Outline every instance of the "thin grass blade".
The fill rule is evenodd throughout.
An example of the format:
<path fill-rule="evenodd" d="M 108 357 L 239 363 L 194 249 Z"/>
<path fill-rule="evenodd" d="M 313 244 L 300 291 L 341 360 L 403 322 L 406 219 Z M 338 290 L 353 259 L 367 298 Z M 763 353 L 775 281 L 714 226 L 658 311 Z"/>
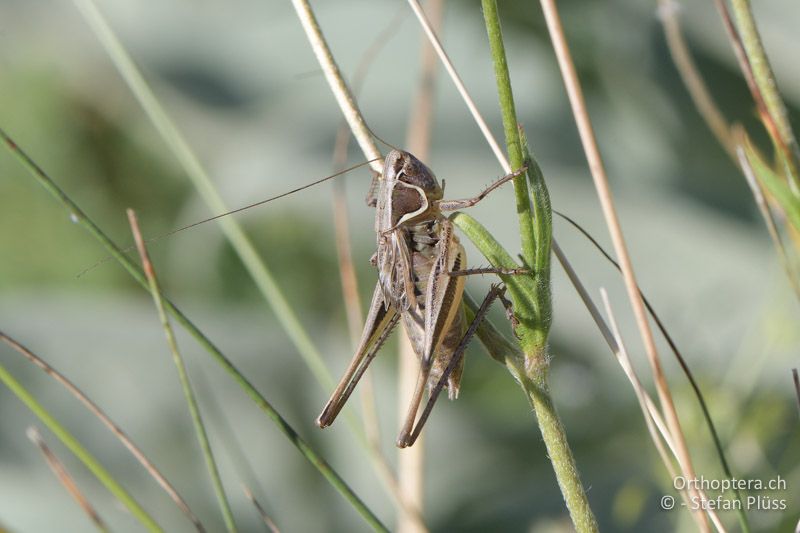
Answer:
<path fill-rule="evenodd" d="M 205 533 L 203 526 L 174 487 L 153 464 L 142 451 L 118 425 L 112 421 L 104 411 L 78 388 L 75 384 L 37 355 L 14 339 L 0 332 L 0 339 L 63 386 L 113 433 L 159 484 L 187 517 L 195 526 L 199 533 Z"/>
<path fill-rule="evenodd" d="M 94 525 L 96 529 L 104 533 L 108 533 L 108 527 L 94 507 L 80 489 L 72 476 L 63 464 L 55 454 L 47 445 L 36 427 L 30 426 L 26 433 L 29 439 L 38 447 L 51 470 L 59 481 L 78 504 Z"/>
<path fill-rule="evenodd" d="M 182 390 L 189 409 L 196 435 L 201 448 L 217 499 L 227 530 L 232 533 L 236 531 L 235 521 L 225 492 L 203 420 L 193 390 L 187 371 L 165 309 L 160 288 L 154 268 L 151 262 L 138 225 L 137 217 L 132 209 L 128 209 L 127 214 L 148 283 L 168 345 L 178 372 Z"/>
<path fill-rule="evenodd" d="M 4 366 L 0 365 L 0 379 L 12 393 L 30 409 L 33 413 L 93 474 L 129 511 L 133 517 L 137 520 L 148 530 L 152 532 L 162 532 L 163 530 L 155 521 L 127 491 L 120 485 L 109 471 L 105 469 L 93 455 L 62 425 L 36 399 Z"/>
<path fill-rule="evenodd" d="M 165 298 L 164 302 L 167 310 L 234 380 L 260 409 L 266 414 L 302 454 L 375 530 L 386 531 L 387 529 L 376 516 L 353 491 L 341 477 L 296 431 L 272 405 L 205 334 L 201 331 L 169 300 Z M 87 230 L 125 269 L 142 287 L 147 288 L 148 284 L 145 275 L 133 262 L 58 186 L 4 131 L 0 128 L 0 135 L 6 147 L 42 186 L 64 207 L 69 211 L 70 217 Z"/>

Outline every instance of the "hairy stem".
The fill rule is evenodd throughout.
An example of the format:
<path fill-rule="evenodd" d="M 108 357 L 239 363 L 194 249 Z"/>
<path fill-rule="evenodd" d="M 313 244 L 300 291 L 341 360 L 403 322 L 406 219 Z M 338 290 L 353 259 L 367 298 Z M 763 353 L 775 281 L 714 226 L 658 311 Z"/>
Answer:
<path fill-rule="evenodd" d="M 598 527 L 580 478 L 565 432 L 552 400 L 548 383 L 549 359 L 547 344 L 549 334 L 551 311 L 550 276 L 551 217 L 549 197 L 540 168 L 528 152 L 527 142 L 518 124 L 496 0 L 481 0 L 494 66 L 507 149 L 512 170 L 528 165 L 526 174 L 534 188 L 534 198 L 530 197 L 524 175 L 515 180 L 516 207 L 520 222 L 523 258 L 527 266 L 534 270 L 530 275 L 529 288 L 532 298 L 525 299 L 515 298 L 512 290 L 515 314 L 521 321 L 516 331 L 524 354 L 524 366 L 520 368 L 516 357 L 509 366 L 515 374 L 536 414 L 541 433 L 562 494 L 576 530 L 582 532 L 597 531 Z M 530 320 L 526 315 L 526 307 L 530 308 Z"/>
<path fill-rule="evenodd" d="M 490 46 L 493 62 L 506 143 L 506 147 L 512 172 L 522 167 L 525 161 L 519 133 L 515 107 L 506 57 L 504 44 L 495 0 L 483 0 L 482 5 Z M 521 175 L 514 179 L 514 186 L 517 212 L 519 220 L 521 244 L 525 263 L 531 267 L 534 263 L 534 239 L 530 200 L 525 175 Z"/>

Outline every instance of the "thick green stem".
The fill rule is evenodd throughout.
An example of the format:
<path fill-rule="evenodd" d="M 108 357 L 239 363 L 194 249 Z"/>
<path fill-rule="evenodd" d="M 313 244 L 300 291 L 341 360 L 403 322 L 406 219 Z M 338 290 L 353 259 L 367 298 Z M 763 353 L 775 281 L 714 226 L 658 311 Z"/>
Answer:
<path fill-rule="evenodd" d="M 546 372 L 540 372 L 535 379 L 527 379 L 523 382 L 529 401 L 537 416 L 538 422 L 547 450 L 547 454 L 555 472 L 558 483 L 576 530 L 580 532 L 598 532 L 598 526 L 582 485 L 577 467 L 566 437 L 566 433 L 554 406 L 547 383 Z"/>
<path fill-rule="evenodd" d="M 549 358 L 546 351 L 546 344 L 541 345 L 538 352 L 522 351 L 503 337 L 488 321 L 484 321 L 476 332 L 492 357 L 505 365 L 523 389 L 536 414 L 541 433 L 560 488 L 575 528 L 580 532 L 593 532 L 598 530 L 596 520 L 588 502 L 565 432 L 550 396 L 548 381 Z M 451 217 L 454 223 L 470 239 L 494 267 L 513 268 L 514 263 L 511 257 L 479 223 L 464 213 L 456 213 Z M 533 292 L 542 288 L 529 276 L 504 276 L 515 305 L 514 310 L 516 316 L 531 302 Z M 471 321 L 477 306 L 470 298 L 466 297 L 468 317 Z M 519 329 L 525 329 L 525 324 L 521 321 Z"/>
<path fill-rule="evenodd" d="M 582 532 L 598 531 L 597 524 L 584 490 L 565 433 L 550 396 L 548 382 L 549 355 L 547 345 L 551 320 L 550 264 L 551 235 L 551 213 L 549 197 L 541 170 L 529 152 L 526 140 L 517 119 L 496 0 L 481 0 L 494 66 L 508 154 L 512 170 L 527 165 L 526 175 L 533 189 L 534 197 L 530 198 L 525 175 L 515 180 L 516 205 L 520 223 L 520 236 L 525 266 L 533 270 L 528 276 L 503 277 L 509 287 L 519 325 L 516 330 L 523 352 L 505 355 L 505 364 L 523 388 L 536 413 L 542 435 L 561 490 L 576 530 Z M 461 226 L 470 226 L 470 231 L 465 232 L 471 239 L 474 235 L 483 245 L 475 242 L 490 262 L 507 255 L 482 227 L 463 218 Z"/>
<path fill-rule="evenodd" d="M 762 94 L 766 107 L 776 126 L 781 137 L 780 141 L 791 150 L 795 158 L 799 158 L 797 142 L 788 119 L 786 108 L 782 98 L 778 90 L 776 80 L 765 51 L 754 19 L 749 0 L 730 0 L 734 13 L 738 29 L 759 90 Z"/>
<path fill-rule="evenodd" d="M 512 171 L 521 168 L 525 162 L 524 155 L 518 131 L 515 107 L 500 24 L 495 0 L 483 0 L 482 4 L 493 61 L 509 161 Z M 525 176 L 521 175 L 514 179 L 515 198 L 520 227 L 522 252 L 528 266 L 533 266 L 535 257 L 534 244 L 535 240 L 531 214 L 530 200 Z"/>

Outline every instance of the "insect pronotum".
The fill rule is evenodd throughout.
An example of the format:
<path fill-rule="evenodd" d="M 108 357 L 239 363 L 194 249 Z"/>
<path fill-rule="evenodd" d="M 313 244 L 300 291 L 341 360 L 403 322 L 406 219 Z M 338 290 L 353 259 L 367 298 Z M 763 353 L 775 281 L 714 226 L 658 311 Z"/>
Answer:
<path fill-rule="evenodd" d="M 366 369 L 401 318 L 405 330 L 420 361 L 420 370 L 414 393 L 396 445 L 401 448 L 411 446 L 417 438 L 442 388 L 446 386 L 451 400 L 458 396 L 465 348 L 493 300 L 502 295 L 502 290 L 494 285 L 468 328 L 462 302 L 465 275 L 476 273 L 519 273 L 500 269 L 466 269 L 466 255 L 450 221 L 442 212 L 473 206 L 498 187 L 524 172 L 525 168 L 501 178 L 473 198 L 449 201 L 443 199 L 443 190 L 432 171 L 410 153 L 394 149 L 386 157 L 377 195 L 375 227 L 377 239 L 377 251 L 370 261 L 378 269 L 378 278 L 361 338 L 350 364 L 316 422 L 322 428 L 331 425 L 343 407 Z M 428 400 L 421 416 L 416 417 L 427 387 Z"/>

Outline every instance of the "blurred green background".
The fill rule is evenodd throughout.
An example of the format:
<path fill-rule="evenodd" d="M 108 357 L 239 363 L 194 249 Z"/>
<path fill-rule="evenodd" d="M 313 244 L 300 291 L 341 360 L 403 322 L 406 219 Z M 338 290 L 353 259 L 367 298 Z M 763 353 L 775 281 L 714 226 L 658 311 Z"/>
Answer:
<path fill-rule="evenodd" d="M 800 427 L 789 370 L 798 364 L 798 308 L 743 179 L 698 116 L 669 58 L 654 1 L 559 2 L 641 285 L 674 336 L 704 389 L 735 473 L 742 478 L 787 479 L 787 512 L 750 512 L 756 530 L 791 531 L 800 514 Z M 98 3 L 233 209 L 330 174 L 334 136 L 341 117 L 288 2 L 142 2 L 103 0 Z M 223 527 L 152 301 L 113 260 L 76 277 L 106 254 L 5 150 L 0 155 L 0 327 L 64 372 L 128 431 L 184 495 L 212 532 Z M 0 6 L 0 124 L 118 243 L 131 243 L 124 208 L 136 208 L 146 235 L 157 235 L 210 215 L 71 2 L 3 0 Z M 532 412 L 509 374 L 475 346 L 469 352 L 459 401 L 441 401 L 427 427 L 425 518 L 434 531 L 568 531 L 570 527 Z M 319 449 L 388 525 L 394 522 L 392 505 L 345 422 L 321 432 L 313 423 L 329 393 L 316 383 L 214 222 L 159 242 L 150 249 L 165 291 L 243 371 L 304 437 Z M 553 392 L 601 528 L 608 531 L 693 530 L 686 511 L 661 512 L 659 498 L 675 492 L 646 431 L 632 390 L 562 271 L 554 264 Z M 238 522 L 244 531 L 262 528 L 239 483 L 247 483 L 283 531 L 363 531 L 361 519 L 192 340 L 179 331 L 179 340 L 198 390 Z M 329 183 L 238 216 L 337 378 L 351 356 L 337 269 Z M 518 113 L 550 187 L 554 207 L 572 216 L 611 249 L 537 2 L 500 2 Z M 90 523 L 54 479 L 24 431 L 38 422 L 6 388 L 0 389 L 0 525 L 15 531 L 88 530 Z M 150 478 L 107 431 L 55 383 L 3 345 L 1 361 L 50 407 L 170 531 L 189 531 L 189 525 Z M 502 173 L 449 80 L 439 76 L 429 165 L 447 182 L 447 197 L 468 197 Z M 409 12 L 382 48 L 364 83 L 359 103 L 372 128 L 391 143 L 402 144 L 418 76 L 420 30 Z M 751 103 L 712 3 L 685 3 L 681 15 L 692 51 L 726 115 L 758 133 Z M 448 2 L 442 39 L 495 134 L 502 135 L 492 68 L 479 2 Z M 317 15 L 344 72 L 353 73 L 364 52 L 405 3 L 350 0 L 315 4 Z M 618 274 L 575 230 L 555 219 L 554 233 L 594 297 L 607 287 L 639 375 L 649 384 L 649 372 Z M 756 6 L 756 16 L 795 125 L 800 98 L 796 2 L 783 0 Z M 345 177 L 355 258 L 364 303 L 377 277 L 367 262 L 374 249 L 373 211 L 362 203 L 370 173 L 361 169 Z M 661 349 L 696 466 L 709 479 L 722 474 L 696 403 L 671 354 Z M 395 401 L 396 352 L 393 341 L 373 364 L 384 450 L 392 459 L 399 423 Z M 50 434 L 44 434 L 115 531 L 137 531 L 138 526 Z M 511 188 L 502 189 L 471 211 L 512 252 L 519 247 Z M 492 279 L 469 279 L 468 290 L 479 298 Z M 474 265 L 486 263 L 468 243 L 467 253 Z M 721 515 L 735 529 L 735 516 Z M 350 162 L 362 157 L 351 147 Z"/>

